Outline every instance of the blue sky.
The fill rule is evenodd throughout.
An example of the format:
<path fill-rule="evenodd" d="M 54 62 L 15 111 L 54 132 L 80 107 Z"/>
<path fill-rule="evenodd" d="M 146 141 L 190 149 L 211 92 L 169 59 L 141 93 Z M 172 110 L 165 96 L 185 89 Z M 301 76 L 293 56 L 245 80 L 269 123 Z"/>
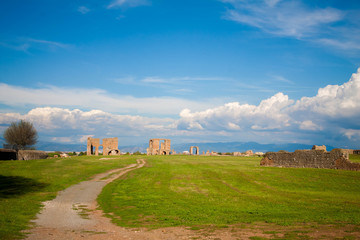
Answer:
<path fill-rule="evenodd" d="M 357 72 L 360 65 L 360 3 L 356 1 L 215 0 L 178 1 L 152 0 L 60 0 L 14 0 L 0 2 L 0 132 L 4 131 L 10 122 L 25 119 L 33 122 L 38 129 L 41 141 L 83 142 L 87 136 L 104 137 L 119 137 L 119 145 L 146 143 L 151 137 L 168 137 L 177 142 L 255 141 L 263 143 L 280 142 L 295 142 L 313 144 L 327 144 L 339 147 L 360 148 L 360 76 Z"/>

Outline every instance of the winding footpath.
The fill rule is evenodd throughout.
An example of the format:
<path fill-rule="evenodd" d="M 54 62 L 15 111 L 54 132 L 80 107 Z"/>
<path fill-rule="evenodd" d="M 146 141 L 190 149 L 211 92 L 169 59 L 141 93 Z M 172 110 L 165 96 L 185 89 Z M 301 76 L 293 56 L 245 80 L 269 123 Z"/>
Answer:
<path fill-rule="evenodd" d="M 82 239 L 97 240 L 145 240 L 186 239 L 191 239 L 194 235 L 193 231 L 187 229 L 174 227 L 172 228 L 150 230 L 142 229 L 129 229 L 117 226 L 112 223 L 110 218 L 104 217 L 104 213 L 98 209 L 96 200 L 105 185 L 113 181 L 123 175 L 144 166 L 146 162 L 142 159 L 138 159 L 136 164 L 132 164 L 124 168 L 116 169 L 100 174 L 94 176 L 91 180 L 81 182 L 62 191 L 60 191 L 56 198 L 50 201 L 46 201 L 42 210 L 33 221 L 35 227 L 26 231 L 27 235 L 27 240 L 78 240 Z"/>
<path fill-rule="evenodd" d="M 125 174 L 136 169 L 143 167 L 145 163 L 144 159 L 139 159 L 136 164 L 132 164 L 126 167 L 120 169 L 116 169 L 100 174 L 94 176 L 91 180 L 82 182 L 72 186 L 60 192 L 56 198 L 50 201 L 44 202 L 44 207 L 33 222 L 36 227 L 28 231 L 27 239 L 32 240 L 45 239 L 136 239 L 136 237 L 128 237 L 129 233 L 137 233 L 116 226 L 109 221 L 111 220 L 103 216 L 102 211 L 96 209 L 97 205 L 96 199 L 101 192 L 104 186 Z"/>

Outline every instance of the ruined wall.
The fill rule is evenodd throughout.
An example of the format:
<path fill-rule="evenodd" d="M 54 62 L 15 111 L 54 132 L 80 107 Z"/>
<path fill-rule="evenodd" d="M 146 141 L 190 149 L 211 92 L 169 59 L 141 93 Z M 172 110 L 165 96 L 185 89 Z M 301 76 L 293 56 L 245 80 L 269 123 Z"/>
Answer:
<path fill-rule="evenodd" d="M 171 151 L 171 140 L 169 139 L 150 139 L 149 142 L 149 146 L 147 149 L 147 155 L 169 155 Z"/>
<path fill-rule="evenodd" d="M 356 170 L 360 170 L 360 163 L 354 163 L 350 162 L 347 152 L 337 149 L 335 149 L 330 152 L 325 152 L 322 150 L 298 150 L 294 152 L 270 152 L 266 153 L 260 164 L 262 166 L 290 167 L 303 168 L 326 168 L 333 169 Z"/>
<path fill-rule="evenodd" d="M 342 151 L 347 153 L 350 154 L 354 154 L 354 150 L 350 149 L 341 149 Z"/>
<path fill-rule="evenodd" d="M 99 147 L 103 146 L 103 155 L 120 155 L 120 151 L 118 149 L 118 139 L 117 137 L 111 138 L 107 138 L 103 139 L 103 144 L 100 144 L 100 139 L 98 138 L 94 138 L 88 137 L 87 144 L 87 155 L 91 155 L 95 154 L 97 157 L 99 154 Z"/>
<path fill-rule="evenodd" d="M 17 158 L 16 150 L 8 149 L 0 149 L 0 160 L 16 160 Z"/>
<path fill-rule="evenodd" d="M 45 159 L 49 156 L 48 155 L 47 153 L 43 151 L 33 150 L 19 150 L 18 153 L 18 160 L 26 160 L 41 159 Z"/>
<path fill-rule="evenodd" d="M 106 138 L 102 140 L 103 142 L 102 147 L 103 145 L 103 155 L 118 155 L 120 153 L 118 149 L 118 138 L 116 137 L 112 138 Z"/>
<path fill-rule="evenodd" d="M 98 138 L 94 138 L 88 137 L 87 142 L 87 154 L 88 156 L 91 155 L 95 154 L 96 156 L 99 155 L 100 139 Z"/>
<path fill-rule="evenodd" d="M 190 155 L 194 155 L 194 154 L 193 153 L 194 148 L 196 150 L 196 154 L 195 155 L 197 155 L 201 154 L 199 152 L 199 147 L 197 146 L 191 146 L 190 149 Z"/>
<path fill-rule="evenodd" d="M 319 146 L 317 145 L 313 145 L 312 150 L 322 150 L 326 152 L 326 146 L 324 145 Z"/>
<path fill-rule="evenodd" d="M 17 154 L 16 151 L 17 150 L 1 149 L 0 150 L 0 160 L 26 160 L 41 159 L 45 159 L 49 156 L 48 155 L 46 152 L 37 150 L 19 150 Z"/>

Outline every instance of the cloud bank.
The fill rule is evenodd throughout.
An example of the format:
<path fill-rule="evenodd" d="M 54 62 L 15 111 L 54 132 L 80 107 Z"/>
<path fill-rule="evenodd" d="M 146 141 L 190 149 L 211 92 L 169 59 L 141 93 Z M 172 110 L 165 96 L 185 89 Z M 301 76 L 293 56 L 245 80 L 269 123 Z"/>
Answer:
<path fill-rule="evenodd" d="M 233 102 L 201 111 L 193 111 L 186 107 L 178 111 L 178 117 L 146 117 L 139 115 L 125 115 L 102 110 L 91 110 L 87 111 L 57 107 L 36 107 L 25 114 L 13 113 L 0 113 L 0 125 L 3 131 L 8 123 L 22 119 L 32 121 L 42 134 L 50 139 L 61 141 L 83 141 L 88 135 L 101 137 L 112 136 L 118 136 L 126 142 L 146 142 L 149 137 L 167 137 L 171 136 L 181 141 L 188 141 L 192 139 L 202 141 L 255 141 L 263 143 L 282 142 L 295 142 L 311 144 L 328 144 L 338 147 L 359 147 L 360 130 L 360 68 L 351 77 L 349 81 L 341 85 L 329 85 L 319 89 L 317 95 L 312 97 L 304 97 L 296 101 L 291 99 L 285 94 L 280 92 L 267 99 L 262 100 L 258 105 L 242 104 L 238 102 Z M 36 105 L 38 100 L 32 98 L 39 94 L 46 94 L 40 90 L 27 96 L 24 89 L 12 87 L 3 83 L 0 87 L 1 96 L 0 103 L 7 105 L 14 101 L 19 104 L 29 101 Z M 20 94 L 24 94 L 22 101 L 14 99 L 9 100 L 2 94 L 13 94 L 19 98 Z M 103 97 L 101 91 L 94 89 L 95 100 L 99 96 Z M 53 91 L 52 95 L 55 100 L 60 97 L 58 91 Z M 120 104 L 129 104 L 129 108 L 138 106 L 128 101 Z M 62 95 L 61 99 L 70 106 L 66 96 Z M 166 108 L 165 100 L 159 99 L 159 103 Z M 77 92 L 80 100 L 84 97 L 81 92 Z M 86 102 L 75 102 L 80 105 L 88 103 Z M 107 103 L 116 99 L 110 98 Z M 122 101 L 118 100 L 117 104 Z"/>
<path fill-rule="evenodd" d="M 104 90 L 100 89 L 92 89 L 74 88 L 70 89 L 53 86 L 48 86 L 40 88 L 29 88 L 14 86 L 2 83 L 0 83 L 0 103 L 5 105 L 14 107 L 27 106 L 42 106 L 74 108 L 90 109 L 100 109 L 104 111 L 121 113 L 134 114 L 171 115 L 176 115 L 184 108 L 191 106 L 196 109 L 203 109 L 213 105 L 212 100 L 208 100 L 207 102 L 200 102 L 172 97 L 159 97 L 137 98 L 132 96 L 128 96 L 111 94 Z"/>
<path fill-rule="evenodd" d="M 225 131 L 234 135 L 237 133 L 244 136 L 261 138 L 262 136 L 268 137 L 267 141 L 270 142 L 272 137 L 276 137 L 276 139 L 291 139 L 287 136 L 292 136 L 292 142 L 297 140 L 311 142 L 312 140 L 326 142 L 339 140 L 338 144 L 360 140 L 360 122 L 357 120 L 360 119 L 360 67 L 357 72 L 353 74 L 350 80 L 342 85 L 330 85 L 319 89 L 317 95 L 313 97 L 304 97 L 297 101 L 292 100 L 282 93 L 278 93 L 268 99 L 261 101 L 259 105 L 255 105 L 241 104 L 237 102 L 229 103 L 219 107 L 197 112 L 192 112 L 188 109 L 183 110 L 180 114 L 180 119 L 176 121 L 177 129 L 196 132 L 209 131 Z"/>

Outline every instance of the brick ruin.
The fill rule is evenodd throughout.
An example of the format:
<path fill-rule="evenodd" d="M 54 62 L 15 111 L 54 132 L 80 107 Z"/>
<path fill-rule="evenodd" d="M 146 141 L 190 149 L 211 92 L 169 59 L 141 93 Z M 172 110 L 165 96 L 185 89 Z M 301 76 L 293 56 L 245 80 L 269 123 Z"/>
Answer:
<path fill-rule="evenodd" d="M 161 139 L 155 138 L 157 139 L 150 139 L 149 142 L 149 146 L 147 149 L 147 155 L 169 155 L 171 151 L 171 140 L 169 139 Z"/>
<path fill-rule="evenodd" d="M 94 138 L 88 137 L 87 142 L 87 155 L 94 155 L 98 156 L 99 154 L 99 147 L 103 147 L 103 155 L 120 155 L 120 152 L 118 148 L 118 139 L 117 137 L 111 138 L 107 138 L 103 139 L 103 144 L 100 144 L 100 139 L 98 138 Z"/>
<path fill-rule="evenodd" d="M 260 164 L 262 166 L 286 167 L 303 168 L 321 168 L 336 169 L 351 170 L 360 171 L 360 163 L 354 163 L 349 160 L 349 155 L 347 151 L 342 149 L 334 149 L 328 153 L 323 150 L 297 150 L 294 152 L 270 152 L 266 153 Z"/>
<path fill-rule="evenodd" d="M 198 155 L 200 154 L 199 149 L 199 147 L 197 146 L 191 146 L 190 149 L 190 155 Z M 195 154 L 193 152 L 195 148 Z"/>

